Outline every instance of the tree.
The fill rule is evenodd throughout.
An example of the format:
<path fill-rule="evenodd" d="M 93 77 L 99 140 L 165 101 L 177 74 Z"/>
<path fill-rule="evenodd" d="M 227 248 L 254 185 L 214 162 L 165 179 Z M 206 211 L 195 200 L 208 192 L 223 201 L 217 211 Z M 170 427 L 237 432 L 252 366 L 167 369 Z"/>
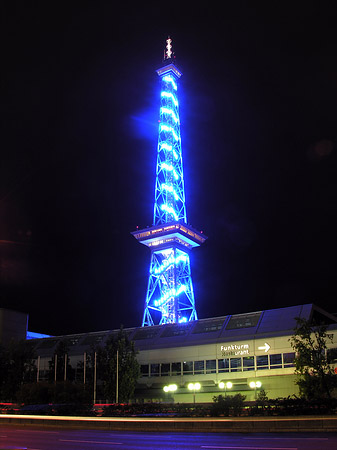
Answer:
<path fill-rule="evenodd" d="M 222 394 L 213 397 L 213 403 L 211 407 L 211 415 L 214 416 L 224 415 L 225 416 L 229 416 L 230 414 L 234 416 L 239 416 L 242 412 L 243 407 L 246 396 L 239 393 L 233 396 L 228 396 L 224 397 Z"/>
<path fill-rule="evenodd" d="M 7 347 L 0 346 L 0 388 L 1 400 L 14 401 L 16 400 L 16 394 L 20 387 L 24 383 L 31 382 L 36 376 L 36 369 L 34 361 L 34 356 L 32 348 L 27 345 L 25 341 L 16 341 L 12 340 Z"/>
<path fill-rule="evenodd" d="M 5 391 L 8 378 L 9 368 L 9 361 L 8 349 L 4 347 L 4 346 L 0 344 L 0 400 L 2 401 L 7 400 Z"/>
<path fill-rule="evenodd" d="M 139 365 L 136 359 L 136 352 L 133 342 L 129 340 L 127 333 L 121 327 L 117 336 L 111 335 L 108 339 L 104 347 L 98 354 L 98 367 L 101 367 L 101 373 L 103 374 L 104 388 L 104 393 L 107 399 L 117 402 L 116 388 L 117 382 L 117 350 L 118 352 L 118 402 L 127 402 L 133 397 L 136 383 L 140 373 Z"/>
<path fill-rule="evenodd" d="M 268 403 L 268 397 L 266 391 L 263 389 L 261 389 L 257 396 L 255 403 L 258 409 L 260 408 L 263 412 L 265 410 Z"/>
<path fill-rule="evenodd" d="M 67 380 L 72 380 L 73 376 L 73 370 L 70 363 L 70 359 L 68 354 L 69 350 L 67 343 L 61 340 L 58 344 L 54 352 L 53 358 L 49 362 L 49 381 L 55 381 L 55 360 L 56 362 L 56 381 L 60 381 Z"/>
<path fill-rule="evenodd" d="M 289 340 L 296 353 L 294 362 L 296 368 L 295 372 L 298 376 L 297 383 L 299 387 L 301 396 L 308 399 L 312 399 L 324 397 L 331 398 L 332 391 L 337 387 L 337 378 L 329 364 L 327 358 L 327 344 L 333 340 L 333 335 L 327 332 L 327 325 L 321 324 L 312 324 L 306 319 L 300 318 L 296 318 L 297 324 L 293 335 Z"/>

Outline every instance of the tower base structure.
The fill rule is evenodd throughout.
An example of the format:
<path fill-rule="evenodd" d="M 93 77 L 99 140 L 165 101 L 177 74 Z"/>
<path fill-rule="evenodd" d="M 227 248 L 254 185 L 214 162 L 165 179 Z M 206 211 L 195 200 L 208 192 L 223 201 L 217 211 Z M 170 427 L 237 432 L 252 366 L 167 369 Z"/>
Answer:
<path fill-rule="evenodd" d="M 151 326 L 159 324 L 188 322 L 197 318 L 191 274 L 189 253 L 192 248 L 200 246 L 207 238 L 204 234 L 195 230 L 188 225 L 177 222 L 171 222 L 150 227 L 131 233 L 137 240 L 151 249 L 151 259 L 147 293 L 145 304 L 142 326 Z"/>

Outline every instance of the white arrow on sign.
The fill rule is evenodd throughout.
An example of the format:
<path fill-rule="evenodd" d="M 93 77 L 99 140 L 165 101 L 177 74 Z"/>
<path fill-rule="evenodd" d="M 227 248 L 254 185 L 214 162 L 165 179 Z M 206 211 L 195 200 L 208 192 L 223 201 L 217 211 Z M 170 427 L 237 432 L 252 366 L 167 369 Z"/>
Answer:
<path fill-rule="evenodd" d="M 258 350 L 265 350 L 265 352 L 268 352 L 270 348 L 270 345 L 267 343 L 266 343 L 262 346 L 258 347 Z"/>

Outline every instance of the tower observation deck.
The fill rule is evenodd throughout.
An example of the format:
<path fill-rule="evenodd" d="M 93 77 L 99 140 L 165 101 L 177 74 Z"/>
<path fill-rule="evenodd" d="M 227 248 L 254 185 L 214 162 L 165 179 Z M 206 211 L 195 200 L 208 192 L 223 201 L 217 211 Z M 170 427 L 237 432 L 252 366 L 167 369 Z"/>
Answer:
<path fill-rule="evenodd" d="M 172 48 L 172 40 L 167 38 L 163 66 L 156 71 L 161 81 L 161 98 L 159 122 L 153 226 L 132 233 L 137 240 L 151 249 L 151 259 L 148 284 L 143 317 L 142 326 L 150 326 L 159 324 L 189 322 L 197 319 L 191 274 L 189 252 L 193 248 L 199 246 L 207 239 L 202 233 L 195 230 L 187 224 L 180 128 L 178 93 L 178 81 L 182 74 L 175 64 Z"/>

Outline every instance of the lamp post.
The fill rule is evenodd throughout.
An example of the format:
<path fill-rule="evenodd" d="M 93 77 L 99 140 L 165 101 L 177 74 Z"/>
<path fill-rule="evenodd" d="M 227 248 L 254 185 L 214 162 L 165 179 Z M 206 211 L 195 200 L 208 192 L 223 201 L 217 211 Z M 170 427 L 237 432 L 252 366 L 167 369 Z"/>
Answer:
<path fill-rule="evenodd" d="M 220 382 L 218 386 L 219 386 L 220 389 L 225 389 L 225 398 L 226 396 L 227 389 L 232 389 L 233 385 L 232 382 L 228 381 L 230 382 L 223 383 L 225 382 Z"/>
<path fill-rule="evenodd" d="M 250 388 L 253 389 L 254 389 L 255 393 L 255 400 L 256 398 L 256 394 L 257 388 L 261 388 L 262 384 L 260 381 L 251 381 L 249 384 Z"/>
<path fill-rule="evenodd" d="M 192 391 L 193 391 L 193 403 L 195 404 L 196 391 L 200 390 L 201 386 L 201 384 L 197 382 L 198 383 L 189 383 L 188 385 L 188 389 Z"/>
<path fill-rule="evenodd" d="M 119 353 L 117 349 L 116 360 L 116 404 L 118 404 L 118 400 L 119 400 L 118 396 L 119 392 L 119 384 L 118 373 L 119 369 L 118 365 L 119 365 L 118 355 Z"/>
<path fill-rule="evenodd" d="M 163 387 L 164 392 L 167 394 L 170 392 L 173 392 L 177 391 L 178 388 L 176 384 L 169 384 L 171 385 L 167 385 Z"/>

